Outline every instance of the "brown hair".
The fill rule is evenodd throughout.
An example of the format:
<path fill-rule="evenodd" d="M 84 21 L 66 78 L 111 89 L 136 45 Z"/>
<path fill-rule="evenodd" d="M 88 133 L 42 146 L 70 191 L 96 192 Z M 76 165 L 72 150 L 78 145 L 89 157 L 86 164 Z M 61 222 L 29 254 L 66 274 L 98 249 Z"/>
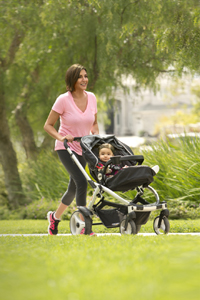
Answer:
<path fill-rule="evenodd" d="M 83 66 L 79 64 L 75 64 L 71 66 L 67 71 L 65 77 L 66 86 L 68 91 L 73 92 L 74 90 L 75 83 L 76 83 L 79 77 L 81 70 L 85 70 L 87 72 L 86 68 Z"/>
<path fill-rule="evenodd" d="M 99 146 L 99 153 L 101 149 L 105 148 L 110 149 L 113 153 L 114 155 L 114 148 L 111 144 L 107 143 L 105 143 Z"/>

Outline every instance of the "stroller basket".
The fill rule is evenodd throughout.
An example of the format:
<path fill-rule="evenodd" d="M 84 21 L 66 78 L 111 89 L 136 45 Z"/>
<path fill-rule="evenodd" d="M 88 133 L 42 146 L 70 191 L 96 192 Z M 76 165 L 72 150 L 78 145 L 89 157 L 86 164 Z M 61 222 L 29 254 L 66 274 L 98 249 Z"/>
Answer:
<path fill-rule="evenodd" d="M 151 212 L 136 212 L 136 219 L 134 219 L 135 224 L 138 225 L 142 225 L 146 224 L 149 218 Z"/>
<path fill-rule="evenodd" d="M 119 227 L 120 223 L 121 220 L 124 215 L 120 213 L 117 209 L 109 209 L 107 210 L 102 210 L 96 211 L 97 214 L 101 220 L 105 227 L 110 228 Z"/>
<path fill-rule="evenodd" d="M 122 222 L 123 217 L 127 215 L 128 211 L 127 210 L 127 206 L 115 203 L 110 203 L 110 202 L 103 199 L 93 206 L 96 214 L 107 228 L 110 228 L 119 227 L 121 220 Z M 146 224 L 149 218 L 151 212 L 146 211 L 148 212 L 136 212 L 136 217 L 134 221 L 136 225 L 142 225 Z M 115 207 L 116 208 L 108 209 L 101 209 L 105 206 Z"/>
<path fill-rule="evenodd" d="M 95 206 L 94 204 L 94 209 L 97 215 L 105 226 L 108 228 L 110 228 L 119 227 L 120 223 L 123 218 L 127 213 L 127 206 L 115 203 L 111 203 L 108 201 L 103 200 L 105 199 L 101 199 Z M 116 208 L 108 209 L 102 209 L 105 206 L 114 207 Z"/>

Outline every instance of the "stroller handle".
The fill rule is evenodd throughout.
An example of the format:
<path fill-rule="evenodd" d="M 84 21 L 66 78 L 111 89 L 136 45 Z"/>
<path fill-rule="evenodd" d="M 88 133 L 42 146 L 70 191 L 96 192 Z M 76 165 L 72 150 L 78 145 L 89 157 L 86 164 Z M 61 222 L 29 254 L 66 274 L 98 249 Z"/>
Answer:
<path fill-rule="evenodd" d="M 74 141 L 80 142 L 82 137 L 74 137 L 74 138 L 73 142 Z M 66 149 L 69 147 L 67 143 L 68 141 L 66 138 L 64 141 L 64 145 Z"/>

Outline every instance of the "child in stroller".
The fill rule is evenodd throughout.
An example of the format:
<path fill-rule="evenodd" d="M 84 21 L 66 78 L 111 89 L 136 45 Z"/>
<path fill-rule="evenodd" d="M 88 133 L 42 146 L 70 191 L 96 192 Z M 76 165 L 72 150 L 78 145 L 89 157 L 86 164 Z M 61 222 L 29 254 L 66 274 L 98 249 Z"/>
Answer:
<path fill-rule="evenodd" d="M 96 167 L 100 170 L 104 169 L 105 164 L 110 158 L 114 156 L 114 148 L 111 144 L 107 143 L 106 143 L 99 146 L 99 154 L 98 156 L 100 161 L 97 165 Z M 117 172 L 122 168 L 118 165 L 115 165 L 111 164 L 106 170 L 106 175 L 107 177 L 111 177 L 117 174 Z M 128 166 L 124 166 L 124 168 L 126 167 Z"/>
<path fill-rule="evenodd" d="M 100 145 L 99 148 L 99 155 L 98 155 L 100 162 L 98 163 L 96 167 L 100 170 L 101 170 L 105 167 L 105 163 L 110 160 L 110 158 L 114 156 L 114 148 L 111 144 L 107 143 Z M 116 165 L 110 164 L 110 165 L 106 170 L 106 175 L 107 177 L 111 177 L 117 174 L 120 169 L 121 169 L 120 165 Z M 156 174 L 157 174 L 159 170 L 159 166 L 157 165 L 153 167 L 152 168 Z M 125 168 L 129 167 L 126 165 L 122 167 Z"/>
<path fill-rule="evenodd" d="M 90 135 L 79 138 L 84 157 L 88 164 L 90 174 L 96 181 L 92 180 L 76 159 L 67 144 L 66 139 L 64 143 L 66 148 L 71 155 L 74 161 L 83 173 L 93 189 L 93 195 L 88 207 L 78 207 L 78 210 L 73 213 L 70 219 L 70 229 L 72 234 L 79 234 L 84 227 L 85 229 L 85 234 L 90 234 L 92 230 L 92 226 L 102 224 L 108 228 L 120 227 L 120 234 L 137 234 L 142 226 L 147 222 L 152 211 L 161 210 L 160 215 L 155 218 L 153 223 L 153 227 L 156 234 L 168 233 L 170 228 L 168 219 L 169 213 L 166 202 L 164 201 L 160 203 L 159 197 L 156 191 L 150 186 L 156 173 L 153 169 L 148 166 L 142 165 L 144 158 L 142 155 L 134 155 L 130 147 L 118 140 L 114 135 L 103 137 L 96 135 Z M 102 169 L 97 168 L 99 162 L 98 155 L 100 146 L 106 143 L 111 144 L 114 149 L 115 155 L 107 161 Z M 137 193 L 134 199 L 127 200 L 115 192 L 119 191 L 124 193 L 135 188 Z M 110 177 L 106 176 L 107 166 L 112 165 L 121 165 L 115 176 Z M 150 203 L 142 197 L 146 188 L 152 192 L 156 200 L 154 203 Z M 104 192 L 116 200 L 114 202 L 105 200 Z M 101 223 L 93 223 L 93 215 L 100 217 Z M 100 199 L 96 204 L 96 198 Z"/>

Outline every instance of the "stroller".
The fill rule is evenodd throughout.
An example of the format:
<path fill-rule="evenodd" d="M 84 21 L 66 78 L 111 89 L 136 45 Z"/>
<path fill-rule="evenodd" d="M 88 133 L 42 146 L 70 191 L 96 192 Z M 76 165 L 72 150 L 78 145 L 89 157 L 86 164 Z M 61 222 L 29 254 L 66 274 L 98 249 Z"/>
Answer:
<path fill-rule="evenodd" d="M 96 181 L 92 180 L 80 163 L 69 147 L 65 139 L 64 145 L 74 161 L 84 175 L 93 190 L 93 195 L 88 207 L 79 206 L 77 211 L 72 214 L 70 220 L 70 230 L 73 235 L 79 234 L 85 227 L 85 234 L 88 235 L 92 232 L 92 226 L 97 225 L 103 225 L 108 228 L 112 228 L 119 227 L 120 234 L 137 234 L 140 230 L 142 225 L 146 224 L 152 211 L 161 210 L 159 215 L 154 220 L 153 227 L 156 234 L 165 234 L 169 233 L 170 225 L 168 220 L 169 212 L 165 201 L 160 202 L 158 194 L 150 185 L 153 181 L 153 177 L 157 174 L 150 167 L 142 165 L 144 158 L 142 155 L 134 155 L 130 147 L 120 141 L 113 135 L 102 137 L 99 135 L 89 135 L 87 136 L 74 138 L 75 141 L 79 141 L 82 149 L 83 155 L 88 164 L 90 174 Z M 109 143 L 115 148 L 115 156 L 111 157 L 103 169 L 98 169 L 97 166 L 99 161 L 98 156 L 98 149 L 100 145 L 105 143 Z M 111 164 L 121 166 L 117 174 L 112 177 L 107 177 L 105 173 L 107 168 Z M 155 198 L 155 202 L 151 203 L 142 198 L 145 188 L 152 192 Z M 136 196 L 128 201 L 122 197 L 117 192 L 125 193 L 130 190 L 136 190 Z M 115 203 L 104 199 L 104 192 L 115 199 Z M 92 222 L 95 215 L 102 221 L 97 223 Z M 95 204 L 97 197 L 99 201 Z M 126 165 L 129 167 L 122 168 Z"/>

